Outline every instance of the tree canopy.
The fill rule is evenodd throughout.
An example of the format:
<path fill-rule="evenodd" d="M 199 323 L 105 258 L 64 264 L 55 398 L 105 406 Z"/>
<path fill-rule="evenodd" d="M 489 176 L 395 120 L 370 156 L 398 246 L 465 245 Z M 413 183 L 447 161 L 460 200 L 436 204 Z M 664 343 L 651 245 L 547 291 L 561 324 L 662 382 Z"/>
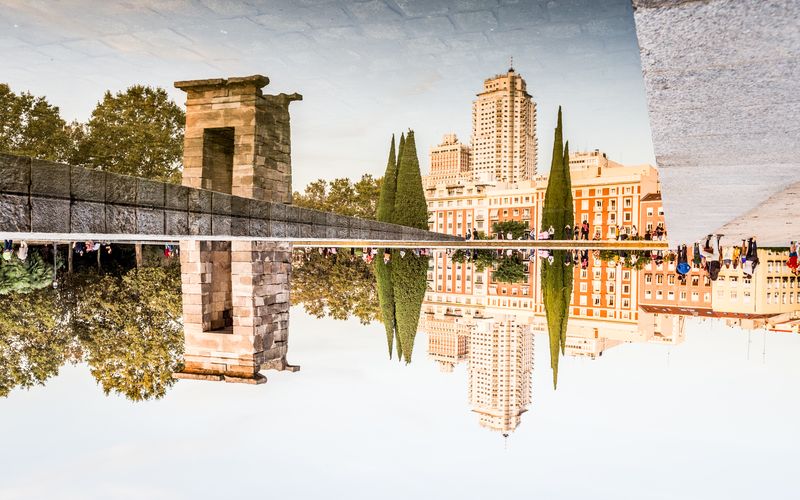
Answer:
<path fill-rule="evenodd" d="M 427 287 L 428 257 L 414 255 L 412 251 L 401 251 L 396 249 L 390 251 L 391 259 L 386 265 L 381 258 L 376 261 L 376 276 L 380 303 L 387 340 L 390 359 L 392 355 L 392 343 L 394 345 L 398 360 L 404 360 L 407 364 L 411 362 L 422 304 Z"/>
<path fill-rule="evenodd" d="M 15 94 L 7 84 L 0 83 L 0 152 L 55 161 L 68 161 L 72 159 L 76 148 L 72 135 L 72 127 L 80 127 L 76 124 L 69 125 L 61 118 L 59 108 L 50 104 L 44 97 L 37 97 L 27 92 Z"/>
<path fill-rule="evenodd" d="M 6 396 L 15 388 L 29 388 L 57 375 L 61 366 L 67 361 L 77 362 L 86 361 L 92 374 L 107 394 L 115 392 L 135 401 L 162 397 L 174 381 L 171 374 L 179 369 L 184 347 L 181 317 L 180 272 L 177 266 L 136 269 L 100 275 L 93 269 L 61 276 L 59 288 L 46 287 L 25 293 L 0 294 L 0 396 Z"/>
<path fill-rule="evenodd" d="M 60 115 L 59 108 L 49 104 L 45 97 L 37 97 L 25 92 L 16 95 L 7 84 L 0 84 L 0 152 L 68 163 L 112 172 L 170 182 L 180 182 L 185 114 L 181 107 L 169 100 L 165 89 L 136 85 L 115 94 L 107 91 L 92 113 L 90 120 L 85 124 L 74 122 L 67 124 Z"/>
<path fill-rule="evenodd" d="M 170 182 L 180 182 L 183 148 L 183 134 L 185 122 L 185 112 L 170 99 L 164 89 L 135 84 L 124 91 L 113 94 L 107 91 L 94 110 L 87 125 L 83 163 L 88 166 L 106 171 Z"/>
<path fill-rule="evenodd" d="M 339 178 L 329 181 L 319 179 L 307 185 L 303 193 L 293 192 L 293 204 L 302 207 L 331 212 L 368 219 L 374 219 L 376 215 L 376 209 L 382 182 L 380 178 L 375 178 L 369 174 L 364 174 L 358 181 L 354 182 L 347 178 Z"/>
<path fill-rule="evenodd" d="M 495 234 L 502 234 L 504 238 L 510 232 L 515 240 L 530 232 L 528 225 L 520 221 L 508 220 L 507 221 L 497 222 L 492 225 L 492 232 Z"/>
<path fill-rule="evenodd" d="M 162 397 L 174 382 L 172 373 L 179 370 L 184 347 L 181 311 L 180 278 L 177 268 L 144 267 L 131 270 L 121 276 L 106 275 L 93 277 L 90 286 L 83 288 L 73 304 L 73 321 L 92 374 L 106 393 L 115 392 L 135 401 Z"/>
<path fill-rule="evenodd" d="M 368 324 L 379 318 L 380 314 L 374 277 L 371 267 L 359 258 L 351 260 L 344 255 L 340 255 L 336 260 L 324 257 L 316 251 L 307 252 L 300 262 L 296 262 L 292 269 L 291 290 L 292 303 L 303 306 L 305 311 L 317 318 L 330 317 L 339 320 L 345 320 L 353 316 L 357 317 L 362 324 Z"/>

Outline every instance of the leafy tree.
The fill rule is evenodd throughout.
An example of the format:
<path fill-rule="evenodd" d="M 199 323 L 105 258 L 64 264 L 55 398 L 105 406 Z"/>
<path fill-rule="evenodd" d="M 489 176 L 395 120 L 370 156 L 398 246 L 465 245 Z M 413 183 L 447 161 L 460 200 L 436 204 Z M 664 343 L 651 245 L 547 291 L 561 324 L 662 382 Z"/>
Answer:
<path fill-rule="evenodd" d="M 44 97 L 36 97 L 26 92 L 15 94 L 7 84 L 0 83 L 0 152 L 33 157 L 54 161 L 69 161 L 74 153 L 75 145 L 70 128 L 61 117 L 59 108 L 48 103 Z"/>
<path fill-rule="evenodd" d="M 395 194 L 397 186 L 397 177 L 398 163 L 395 157 L 395 142 L 393 134 L 391 142 L 389 155 L 386 169 L 381 187 L 377 208 L 376 219 L 383 222 L 392 222 L 395 200 Z M 404 142 L 404 138 L 401 133 L 401 149 Z"/>
<path fill-rule="evenodd" d="M 397 188 L 395 197 L 393 223 L 428 230 L 428 212 L 423 187 L 413 131 L 409 131 L 402 149 L 401 160 L 398 170 L 397 179 Z"/>
<path fill-rule="evenodd" d="M 169 99 L 165 89 L 136 85 L 115 94 L 107 91 L 94 110 L 88 123 L 81 164 L 106 171 L 170 182 L 180 182 L 185 116 L 183 110 Z"/>
<path fill-rule="evenodd" d="M 352 316 L 357 317 L 362 324 L 368 324 L 378 319 L 380 313 L 373 273 L 370 266 L 359 258 L 351 260 L 340 254 L 336 260 L 324 257 L 315 251 L 306 254 L 302 260 L 294 265 L 292 270 L 291 291 L 292 302 L 303 306 L 305 311 L 318 318 L 329 317 L 339 320 L 345 320 Z"/>
<path fill-rule="evenodd" d="M 374 219 L 376 212 L 377 201 L 381 187 L 381 179 L 377 179 L 368 174 L 363 174 L 361 179 L 354 183 L 348 178 L 339 178 L 329 182 L 322 178 L 307 185 L 303 193 L 293 192 L 293 204 L 304 207 L 368 219 Z"/>
<path fill-rule="evenodd" d="M 136 268 L 121 276 L 88 276 L 90 286 L 84 286 L 74 303 L 73 325 L 80 338 L 91 372 L 106 393 L 117 392 L 134 401 L 162 397 L 174 382 L 172 373 L 179 370 L 183 352 L 183 330 L 181 322 L 181 289 L 179 268 L 174 266 L 167 268 Z"/>
<path fill-rule="evenodd" d="M 528 233 L 530 230 L 526 224 L 520 221 L 508 220 L 507 221 L 497 222 L 492 225 L 492 232 L 495 234 L 502 234 L 504 237 L 510 232 L 515 240 Z"/>
<path fill-rule="evenodd" d="M 47 379 L 58 374 L 59 369 L 71 356 L 75 343 L 70 331 L 63 323 L 63 312 L 60 307 L 56 291 L 50 287 L 24 294 L 15 293 L 0 296 L 0 397 L 5 397 L 16 387 L 27 388 L 44 383 Z"/>

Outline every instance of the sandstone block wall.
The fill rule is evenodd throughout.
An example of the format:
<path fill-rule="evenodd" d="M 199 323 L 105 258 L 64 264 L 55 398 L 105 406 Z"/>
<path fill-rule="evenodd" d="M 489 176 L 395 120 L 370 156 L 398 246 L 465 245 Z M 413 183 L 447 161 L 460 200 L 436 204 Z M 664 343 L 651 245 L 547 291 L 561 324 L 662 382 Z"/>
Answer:
<path fill-rule="evenodd" d="M 303 98 L 298 94 L 263 95 L 261 88 L 270 81 L 260 74 L 255 76 L 175 82 L 175 86 L 187 92 L 183 185 L 190 187 L 214 190 L 246 198 L 284 203 L 291 203 L 291 163 L 289 103 Z"/>

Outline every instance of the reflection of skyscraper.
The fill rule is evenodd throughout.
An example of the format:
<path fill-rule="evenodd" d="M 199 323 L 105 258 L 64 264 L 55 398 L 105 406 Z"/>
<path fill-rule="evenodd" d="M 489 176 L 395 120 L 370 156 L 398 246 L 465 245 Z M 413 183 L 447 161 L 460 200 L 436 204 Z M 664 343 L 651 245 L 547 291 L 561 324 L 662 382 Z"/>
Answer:
<path fill-rule="evenodd" d="M 479 415 L 480 426 L 506 433 L 512 431 L 519 425 L 522 413 L 526 411 L 531 402 L 531 378 L 533 366 L 533 335 L 529 325 L 520 324 L 514 316 L 505 316 L 500 319 L 479 321 L 469 340 L 469 400 L 473 411 Z"/>

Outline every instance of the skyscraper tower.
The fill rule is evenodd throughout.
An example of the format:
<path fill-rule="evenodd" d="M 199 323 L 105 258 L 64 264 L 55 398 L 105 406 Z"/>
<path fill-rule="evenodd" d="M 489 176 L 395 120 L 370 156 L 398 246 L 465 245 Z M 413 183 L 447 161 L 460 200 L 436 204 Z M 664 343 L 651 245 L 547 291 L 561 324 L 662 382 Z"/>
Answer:
<path fill-rule="evenodd" d="M 473 103 L 472 118 L 472 133 L 473 175 L 475 180 L 486 181 L 517 182 L 535 177 L 537 158 L 536 120 L 536 106 L 526 88 L 526 81 L 511 67 L 506 74 L 500 74 L 484 81 L 483 90 Z"/>

